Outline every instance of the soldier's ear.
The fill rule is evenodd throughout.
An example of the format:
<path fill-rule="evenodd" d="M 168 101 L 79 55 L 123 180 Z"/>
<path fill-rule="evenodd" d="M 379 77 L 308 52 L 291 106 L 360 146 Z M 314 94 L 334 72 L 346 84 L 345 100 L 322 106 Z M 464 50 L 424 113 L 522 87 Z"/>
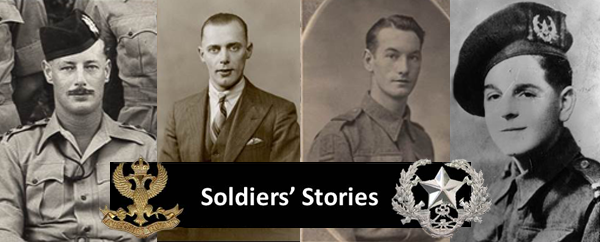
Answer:
<path fill-rule="evenodd" d="M 105 65 L 105 83 L 108 83 L 110 79 L 111 68 L 112 68 L 111 64 L 111 60 L 107 58 Z"/>
<path fill-rule="evenodd" d="M 53 84 L 52 75 L 52 69 L 50 63 L 45 60 L 43 60 L 41 64 L 42 68 L 46 81 L 47 82 L 52 85 Z"/>
<path fill-rule="evenodd" d="M 253 50 L 253 44 L 251 41 L 246 48 L 246 59 L 249 59 L 251 57 Z"/>
<path fill-rule="evenodd" d="M 198 46 L 198 53 L 200 58 L 202 62 L 205 62 L 204 57 L 204 52 L 201 46 Z"/>
<path fill-rule="evenodd" d="M 373 70 L 373 66 L 374 56 L 369 49 L 365 49 L 363 55 L 363 62 L 364 66 L 367 71 L 372 72 Z"/>
<path fill-rule="evenodd" d="M 560 110 L 559 117 L 560 121 L 565 122 L 569 119 L 574 109 L 576 101 L 576 95 L 574 90 L 572 86 L 568 86 L 564 88 L 560 94 L 559 98 L 560 104 Z"/>

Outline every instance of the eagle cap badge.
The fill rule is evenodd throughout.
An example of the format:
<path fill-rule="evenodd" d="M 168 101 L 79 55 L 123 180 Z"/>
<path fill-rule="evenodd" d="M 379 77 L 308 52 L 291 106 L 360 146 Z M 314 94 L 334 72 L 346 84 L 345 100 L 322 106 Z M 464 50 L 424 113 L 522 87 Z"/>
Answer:
<path fill-rule="evenodd" d="M 176 217 L 181 214 L 184 209 L 179 209 L 178 205 L 171 209 L 167 210 L 160 207 L 154 211 L 153 206 L 148 203 L 148 200 L 158 195 L 166 186 L 168 177 L 166 169 L 160 163 L 156 163 L 158 168 L 158 175 L 147 174 L 150 168 L 150 164 L 141 157 L 130 165 L 135 173 L 125 176 L 123 172 L 124 163 L 121 163 L 113 173 L 113 183 L 121 195 L 133 200 L 133 204 L 128 206 L 126 210 L 119 207 L 116 211 L 110 210 L 106 204 L 104 209 L 100 209 L 104 217 L 102 222 L 110 228 L 128 232 L 140 238 L 144 238 L 158 231 L 175 228 L 181 221 Z M 160 220 L 145 226 L 141 226 L 148 223 L 145 216 L 149 218 L 153 216 Z M 137 226 L 124 220 L 128 217 L 135 217 L 134 222 Z M 146 181 L 151 181 L 149 185 L 149 190 L 145 188 Z M 162 221 L 159 215 L 165 218 Z M 136 189 L 131 189 L 134 184 Z"/>

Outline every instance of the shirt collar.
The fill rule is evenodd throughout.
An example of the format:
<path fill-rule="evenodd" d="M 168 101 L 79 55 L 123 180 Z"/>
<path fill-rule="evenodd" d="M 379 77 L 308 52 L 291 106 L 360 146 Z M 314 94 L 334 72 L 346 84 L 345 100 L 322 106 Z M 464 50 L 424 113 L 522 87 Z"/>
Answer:
<path fill-rule="evenodd" d="M 569 165 L 580 154 L 580 149 L 570 132 L 567 128 L 563 128 L 562 132 L 557 142 L 544 154 L 537 157 L 532 157 L 531 160 L 532 165 L 530 169 L 521 175 L 515 161 L 511 162 L 505 169 L 503 179 L 504 187 L 494 200 L 496 204 L 508 191 L 513 180 L 516 182 L 517 188 L 519 195 L 519 204 L 516 205 L 519 209 L 523 208 L 538 190 L 544 185 L 549 182 Z"/>
<path fill-rule="evenodd" d="M 113 121 L 106 113 L 103 113 L 102 120 L 98 131 L 87 149 L 95 150 L 99 148 L 103 145 L 109 142 L 111 138 L 115 138 L 120 139 L 127 140 L 143 145 L 144 143 L 142 140 L 135 136 L 128 135 L 124 132 L 122 132 L 122 129 L 117 122 Z M 39 156 L 48 139 L 58 133 L 60 134 L 68 131 L 63 128 L 59 123 L 55 113 L 53 113 L 48 122 L 43 132 L 42 137 L 36 149 L 36 152 Z M 93 145 L 98 146 L 93 148 Z"/>
<path fill-rule="evenodd" d="M 414 143 L 416 135 L 414 132 L 413 127 L 410 127 L 410 109 L 407 104 L 403 115 L 389 111 L 380 104 L 375 101 L 370 95 L 370 93 L 367 93 L 362 102 L 361 107 L 365 112 L 370 117 L 383 128 L 383 129 L 392 139 L 395 143 L 397 141 L 402 130 L 403 125 L 405 125 L 408 132 L 407 132 L 410 138 Z"/>
<path fill-rule="evenodd" d="M 213 84 L 213 83 L 209 81 L 209 98 L 218 100 L 220 95 L 224 93 L 227 95 L 226 102 L 228 102 L 231 100 L 235 100 L 240 97 L 245 86 L 246 79 L 243 75 L 242 80 L 241 80 L 235 85 L 229 89 L 224 91 L 218 91 L 216 87 Z"/>

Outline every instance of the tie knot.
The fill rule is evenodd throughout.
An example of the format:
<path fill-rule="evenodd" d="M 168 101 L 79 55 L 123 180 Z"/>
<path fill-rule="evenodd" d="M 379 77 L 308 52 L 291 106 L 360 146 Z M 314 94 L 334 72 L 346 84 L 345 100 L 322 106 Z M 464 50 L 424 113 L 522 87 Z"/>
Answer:
<path fill-rule="evenodd" d="M 218 95 L 219 99 L 219 103 L 224 103 L 226 101 L 227 93 L 219 93 Z"/>

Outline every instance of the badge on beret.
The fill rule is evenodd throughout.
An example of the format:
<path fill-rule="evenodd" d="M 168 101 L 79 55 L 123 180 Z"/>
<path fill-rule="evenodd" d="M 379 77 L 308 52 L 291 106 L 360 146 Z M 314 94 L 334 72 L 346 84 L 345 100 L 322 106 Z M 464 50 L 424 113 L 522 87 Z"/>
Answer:
<path fill-rule="evenodd" d="M 537 36 L 544 41 L 548 43 L 552 43 L 554 41 L 558 39 L 558 34 L 556 26 L 554 22 L 550 16 L 547 17 L 548 22 L 547 23 L 545 18 L 541 23 L 539 21 L 540 15 L 536 15 L 533 19 L 533 29 Z"/>
<path fill-rule="evenodd" d="M 94 22 L 86 15 L 82 14 L 81 17 L 82 21 L 86 24 L 91 32 L 97 37 L 99 36 L 99 31 Z"/>

